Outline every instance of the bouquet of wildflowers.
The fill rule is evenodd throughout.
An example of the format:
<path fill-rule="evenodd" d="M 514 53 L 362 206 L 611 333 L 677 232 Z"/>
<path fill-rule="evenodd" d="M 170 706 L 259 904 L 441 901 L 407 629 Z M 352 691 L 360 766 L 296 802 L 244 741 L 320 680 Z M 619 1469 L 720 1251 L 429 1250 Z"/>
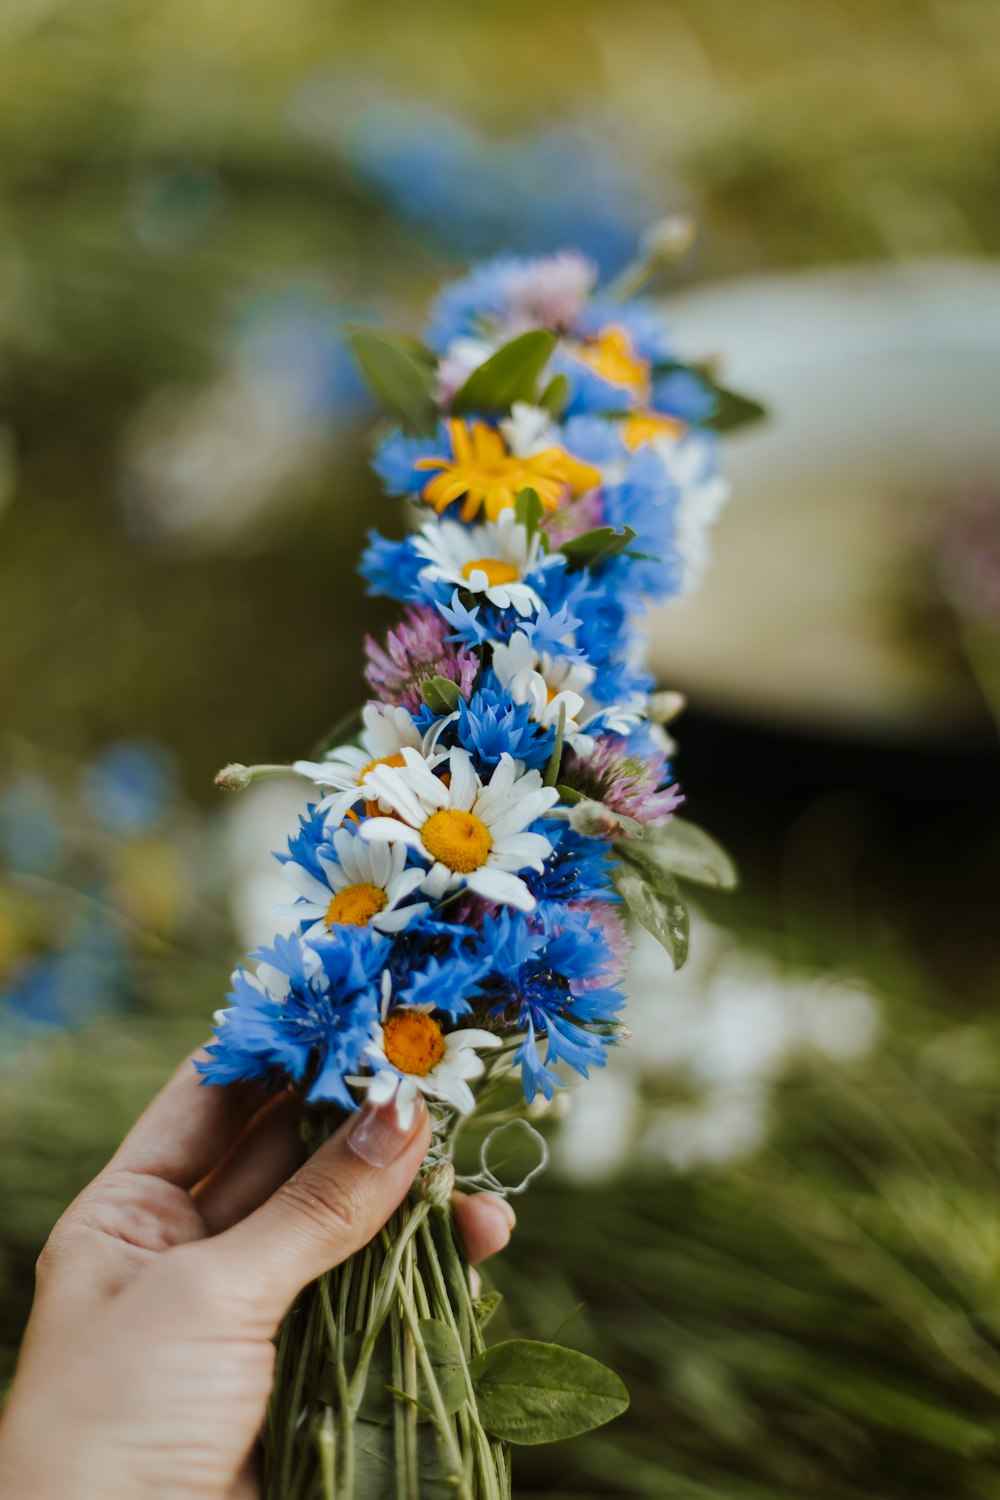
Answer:
<path fill-rule="evenodd" d="M 278 772 L 301 777 L 314 796 L 282 855 L 296 930 L 255 954 L 256 969 L 238 968 L 203 1071 L 211 1084 L 251 1078 L 302 1091 L 314 1141 L 367 1099 L 408 1117 L 421 1093 L 433 1118 L 432 1150 L 407 1202 L 375 1243 L 306 1291 L 280 1334 L 276 1386 L 264 1444 L 268 1500 L 455 1494 L 473 1500 L 510 1495 L 509 1444 L 570 1436 L 618 1415 L 628 1400 L 615 1374 L 571 1349 L 518 1339 L 487 1346 L 485 1330 L 493 1299 L 476 1296 L 449 1218 L 456 1139 L 470 1117 L 499 1129 L 541 1114 L 570 1076 L 603 1066 L 622 1037 L 627 910 L 658 937 L 676 965 L 685 957 L 688 920 L 677 877 L 727 885 L 732 866 L 707 834 L 674 815 L 681 801 L 665 725 L 680 705 L 676 694 L 656 693 L 644 661 L 642 623 L 648 604 L 690 588 L 704 563 L 705 532 L 726 493 L 717 471 L 717 433 L 761 414 L 757 405 L 718 386 L 709 368 L 679 359 L 659 311 L 633 294 L 679 247 L 673 222 L 650 239 L 645 257 L 603 292 L 592 266 L 578 254 L 487 263 L 439 294 L 423 341 L 365 330 L 352 338 L 360 368 L 394 424 L 379 443 L 374 467 L 388 492 L 412 500 L 414 529 L 397 541 L 373 531 L 361 565 L 372 592 L 399 600 L 403 614 L 384 642 L 366 641 L 368 703 L 317 758 L 282 767 L 227 766 L 218 783 L 233 788 Z M 473 1183 L 499 1187 L 485 1147 Z"/>

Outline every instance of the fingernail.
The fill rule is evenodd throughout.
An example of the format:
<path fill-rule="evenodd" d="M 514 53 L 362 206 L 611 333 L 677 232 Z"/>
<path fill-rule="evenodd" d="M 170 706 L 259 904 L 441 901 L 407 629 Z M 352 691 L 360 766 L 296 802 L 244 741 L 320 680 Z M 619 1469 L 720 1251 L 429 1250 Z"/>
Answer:
<path fill-rule="evenodd" d="M 375 1108 L 367 1105 L 354 1120 L 347 1139 L 350 1149 L 365 1162 L 374 1167 L 385 1167 L 398 1158 L 413 1137 L 424 1114 L 423 1100 L 418 1099 L 412 1116 L 404 1128 L 401 1124 L 395 1102 Z"/>

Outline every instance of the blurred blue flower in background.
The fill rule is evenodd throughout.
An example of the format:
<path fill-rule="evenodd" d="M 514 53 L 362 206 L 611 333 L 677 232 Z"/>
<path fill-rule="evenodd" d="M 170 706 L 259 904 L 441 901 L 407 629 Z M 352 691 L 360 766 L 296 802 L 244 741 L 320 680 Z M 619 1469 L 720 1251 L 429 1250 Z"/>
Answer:
<path fill-rule="evenodd" d="M 120 933 L 102 911 L 83 914 L 74 924 L 63 949 L 17 963 L 0 989 L 0 1023 L 8 1022 L 4 1030 L 30 1032 L 35 1030 L 84 1026 L 98 1014 L 113 1008 L 123 997 L 124 942 Z"/>
<path fill-rule="evenodd" d="M 597 262 L 604 274 L 621 268 L 631 257 L 640 232 L 663 208 L 650 195 L 637 172 L 607 145 L 606 133 L 582 120 L 561 123 L 520 138 L 497 141 L 487 139 L 457 117 L 415 102 L 380 101 L 363 106 L 350 120 L 340 148 L 364 189 L 383 202 L 434 251 L 456 258 L 505 251 L 536 254 L 571 244 Z"/>
<path fill-rule="evenodd" d="M 296 392 L 301 413 L 344 426 L 361 412 L 367 412 L 372 402 L 359 376 L 344 337 L 344 320 L 359 318 L 357 304 L 349 310 L 340 306 L 322 286 L 290 282 L 248 299 L 239 312 L 232 338 L 235 360 L 249 376 L 256 373 L 280 380 Z"/>
<path fill-rule="evenodd" d="M 452 261 L 500 252 L 534 254 L 573 245 L 606 273 L 618 270 L 631 259 L 640 230 L 663 213 L 662 171 L 649 171 L 643 144 L 634 135 L 616 140 L 616 120 L 582 115 L 544 125 L 535 122 L 528 133 L 490 139 L 458 114 L 424 100 L 400 97 L 383 79 L 333 65 L 322 65 L 306 75 L 288 102 L 292 126 L 348 166 L 366 195 L 380 203 L 434 255 Z M 647 184 L 656 181 L 661 191 L 654 197 Z"/>
<path fill-rule="evenodd" d="M 164 748 L 155 742 L 136 740 L 116 742 L 90 763 L 83 775 L 83 794 L 89 809 L 101 825 L 110 832 L 125 837 L 144 833 L 163 819 L 177 794 L 176 772 L 172 758 Z"/>
<path fill-rule="evenodd" d="M 32 875 L 46 875 L 58 863 L 63 847 L 63 835 L 57 807 L 49 789 L 42 779 L 30 774 L 22 774 L 10 782 L 0 797 L 0 856 L 10 868 Z"/>

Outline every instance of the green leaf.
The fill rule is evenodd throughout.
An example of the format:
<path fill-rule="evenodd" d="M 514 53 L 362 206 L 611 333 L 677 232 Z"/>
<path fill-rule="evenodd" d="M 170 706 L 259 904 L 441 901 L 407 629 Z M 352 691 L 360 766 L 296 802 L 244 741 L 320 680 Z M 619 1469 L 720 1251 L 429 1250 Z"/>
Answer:
<path fill-rule="evenodd" d="M 419 1323 L 419 1331 L 433 1368 L 445 1411 L 450 1415 L 457 1411 L 466 1399 L 467 1393 L 462 1352 L 456 1335 L 445 1322 L 435 1319 L 422 1319 Z M 424 1406 L 433 1411 L 433 1403 L 421 1375 L 420 1399 Z"/>
<path fill-rule="evenodd" d="M 382 407 L 415 434 L 430 434 L 436 430 L 437 409 L 434 397 L 434 365 L 432 356 L 417 341 L 405 336 L 358 328 L 346 336 L 363 378 Z"/>
<path fill-rule="evenodd" d="M 474 1309 L 478 1328 L 483 1332 L 504 1301 L 502 1293 L 496 1290 L 492 1290 L 483 1294 L 474 1302 Z"/>
<path fill-rule="evenodd" d="M 515 515 L 517 521 L 525 526 L 529 542 L 538 530 L 544 511 L 541 500 L 536 491 L 531 488 L 525 488 L 518 494 L 515 504 Z"/>
<path fill-rule="evenodd" d="M 452 409 L 457 413 L 471 411 L 487 413 L 509 410 L 515 401 L 535 402 L 537 382 L 556 344 L 556 336 L 547 330 L 537 329 L 523 334 L 501 347 L 471 374 L 453 398 Z"/>
<path fill-rule="evenodd" d="M 482 1423 L 493 1436 L 511 1443 L 535 1445 L 572 1437 L 608 1422 L 628 1409 L 628 1391 L 615 1373 L 587 1355 L 552 1344 L 523 1340 L 512 1340 L 491 1347 L 476 1357 L 471 1366 Z"/>
<path fill-rule="evenodd" d="M 754 399 L 719 386 L 714 386 L 716 405 L 712 414 L 704 424 L 717 432 L 728 432 L 767 419 L 767 409 Z"/>
<path fill-rule="evenodd" d="M 596 528 L 560 545 L 560 550 L 568 559 L 571 566 L 594 566 L 598 563 L 612 558 L 625 550 L 636 535 L 635 531 L 627 525 L 619 530 L 609 526 Z"/>
<path fill-rule="evenodd" d="M 558 419 L 562 414 L 568 403 L 570 392 L 569 380 L 565 374 L 559 373 L 551 379 L 540 396 L 538 404 L 548 410 L 553 417 Z"/>
<path fill-rule="evenodd" d="M 678 370 L 695 377 L 713 400 L 713 411 L 703 424 L 716 432 L 729 432 L 764 419 L 768 415 L 765 407 L 754 399 L 732 391 L 718 384 L 707 366 L 688 364 L 677 360 L 656 365 L 656 373 L 659 377 Z"/>
<path fill-rule="evenodd" d="M 674 815 L 663 828 L 646 829 L 642 853 L 664 869 L 683 879 L 719 889 L 732 890 L 739 884 L 738 872 L 728 853 L 704 830 L 697 825 Z"/>
<path fill-rule="evenodd" d="M 458 684 L 442 676 L 436 676 L 423 683 L 422 695 L 426 704 L 436 716 L 444 716 L 455 711 L 461 695 Z"/>
<path fill-rule="evenodd" d="M 564 784 L 557 784 L 557 790 L 559 793 L 560 801 L 570 806 L 575 805 L 584 799 L 584 794 L 576 789 Z"/>
<path fill-rule="evenodd" d="M 393 1428 L 361 1420 L 354 1429 L 356 1467 L 355 1484 L 352 1500 L 383 1500 L 397 1493 L 397 1464 L 399 1459 Z M 419 1492 L 420 1500 L 454 1500 L 456 1489 L 454 1478 L 449 1472 L 434 1427 L 424 1422 L 419 1429 L 418 1444 Z"/>
<path fill-rule="evenodd" d="M 392 1354 L 387 1332 L 383 1332 L 376 1341 L 369 1364 L 358 1414 L 368 1422 L 387 1423 L 392 1419 L 392 1400 L 388 1393 L 392 1378 Z M 327 1362 L 319 1381 L 317 1391 L 319 1401 L 339 1409 L 340 1394 L 335 1365 L 331 1359 Z M 344 1343 L 344 1361 L 348 1381 L 356 1369 L 364 1335 L 359 1331 L 346 1336 Z"/>
<path fill-rule="evenodd" d="M 670 874 L 642 856 L 642 846 L 617 844 L 616 850 L 622 858 L 614 873 L 615 885 L 637 920 L 653 934 L 669 954 L 676 969 L 681 968 L 687 957 L 689 940 L 689 920 L 687 908 L 676 882 Z"/>

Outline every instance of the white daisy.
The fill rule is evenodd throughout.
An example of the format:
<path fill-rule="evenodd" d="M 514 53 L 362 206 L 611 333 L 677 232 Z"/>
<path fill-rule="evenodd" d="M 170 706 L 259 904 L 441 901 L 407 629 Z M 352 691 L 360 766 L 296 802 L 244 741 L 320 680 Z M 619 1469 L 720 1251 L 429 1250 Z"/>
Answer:
<path fill-rule="evenodd" d="M 420 750 L 423 738 L 406 708 L 369 703 L 363 711 L 364 728 L 359 744 L 335 748 L 320 762 L 301 760 L 294 762 L 292 769 L 321 787 L 334 789 L 319 805 L 321 810 L 326 810 L 331 823 L 338 826 L 347 814 L 364 796 L 362 785 L 369 770 L 378 765 L 402 766 L 402 753 L 405 748 Z"/>
<path fill-rule="evenodd" d="M 595 743 L 591 728 L 627 735 L 642 719 L 645 702 L 642 693 L 631 694 L 627 702 L 609 707 L 596 704 L 589 691 L 597 672 L 588 663 L 537 653 L 525 633 L 518 630 L 507 643 L 492 642 L 492 664 L 498 680 L 515 701 L 530 704 L 532 718 L 547 727 L 555 726 L 565 706 L 565 739 L 580 756 L 589 756 Z"/>
<path fill-rule="evenodd" d="M 404 1131 L 411 1125 L 417 1094 L 449 1102 L 461 1114 L 472 1112 L 476 1101 L 468 1082 L 482 1076 L 486 1066 L 477 1051 L 502 1046 L 501 1039 L 490 1032 L 469 1028 L 446 1033 L 428 1009 L 402 1007 L 390 1011 L 384 1002 L 382 1022 L 362 1056 L 372 1069 L 372 1076 L 348 1078 L 349 1084 L 367 1091 L 370 1103 L 383 1106 L 394 1100 L 400 1126 Z"/>
<path fill-rule="evenodd" d="M 555 728 L 564 716 L 564 739 L 581 755 L 589 755 L 593 747 L 593 738 L 583 733 L 579 719 L 586 701 L 578 689 L 590 685 L 596 673 L 588 664 L 563 659 L 556 661 L 548 655 L 538 655 L 525 632 L 517 631 L 507 643 L 494 642 L 492 654 L 492 666 L 499 682 L 515 702 L 529 705 L 531 719 L 547 728 Z"/>
<path fill-rule="evenodd" d="M 543 786 L 538 770 L 523 772 L 508 753 L 503 753 L 488 785 L 480 780 L 465 749 L 455 748 L 448 753 L 449 782 L 434 774 L 428 762 L 412 749 L 403 750 L 403 767 L 378 766 L 366 777 L 366 788 L 392 809 L 395 817 L 375 817 L 363 822 L 359 833 L 366 839 L 402 843 L 416 850 L 429 864 L 420 888 L 435 901 L 464 885 L 483 898 L 528 911 L 536 902 L 517 872 L 528 868 L 540 871 L 553 848 L 547 837 L 527 830 L 558 801 L 557 789 Z"/>
<path fill-rule="evenodd" d="M 514 608 L 520 616 L 533 615 L 540 606 L 539 595 L 525 580 L 532 574 L 550 566 L 563 565 L 566 560 L 557 554 L 545 554 L 540 551 L 541 535 L 538 531 L 529 539 L 526 527 L 517 521 L 514 509 L 507 506 L 496 520 L 473 525 L 464 525 L 448 520 L 428 524 L 421 529 L 414 542 L 415 548 L 428 564 L 421 572 L 420 579 L 427 582 L 444 581 L 483 596 L 500 609 Z"/>
<path fill-rule="evenodd" d="M 400 930 L 427 910 L 427 902 L 401 905 L 420 885 L 426 871 L 420 868 L 406 868 L 407 850 L 404 844 L 366 843 L 342 827 L 333 834 L 334 859 L 317 852 L 316 861 L 323 873 L 321 879 L 298 862 L 288 861 L 282 869 L 301 899 L 278 910 L 310 924 L 302 936 L 323 935 L 338 925 L 368 926 L 386 934 Z"/>
<path fill-rule="evenodd" d="M 510 416 L 500 421 L 499 426 L 510 451 L 520 457 L 529 457 L 561 443 L 561 435 L 548 410 L 520 401 L 512 404 Z"/>

